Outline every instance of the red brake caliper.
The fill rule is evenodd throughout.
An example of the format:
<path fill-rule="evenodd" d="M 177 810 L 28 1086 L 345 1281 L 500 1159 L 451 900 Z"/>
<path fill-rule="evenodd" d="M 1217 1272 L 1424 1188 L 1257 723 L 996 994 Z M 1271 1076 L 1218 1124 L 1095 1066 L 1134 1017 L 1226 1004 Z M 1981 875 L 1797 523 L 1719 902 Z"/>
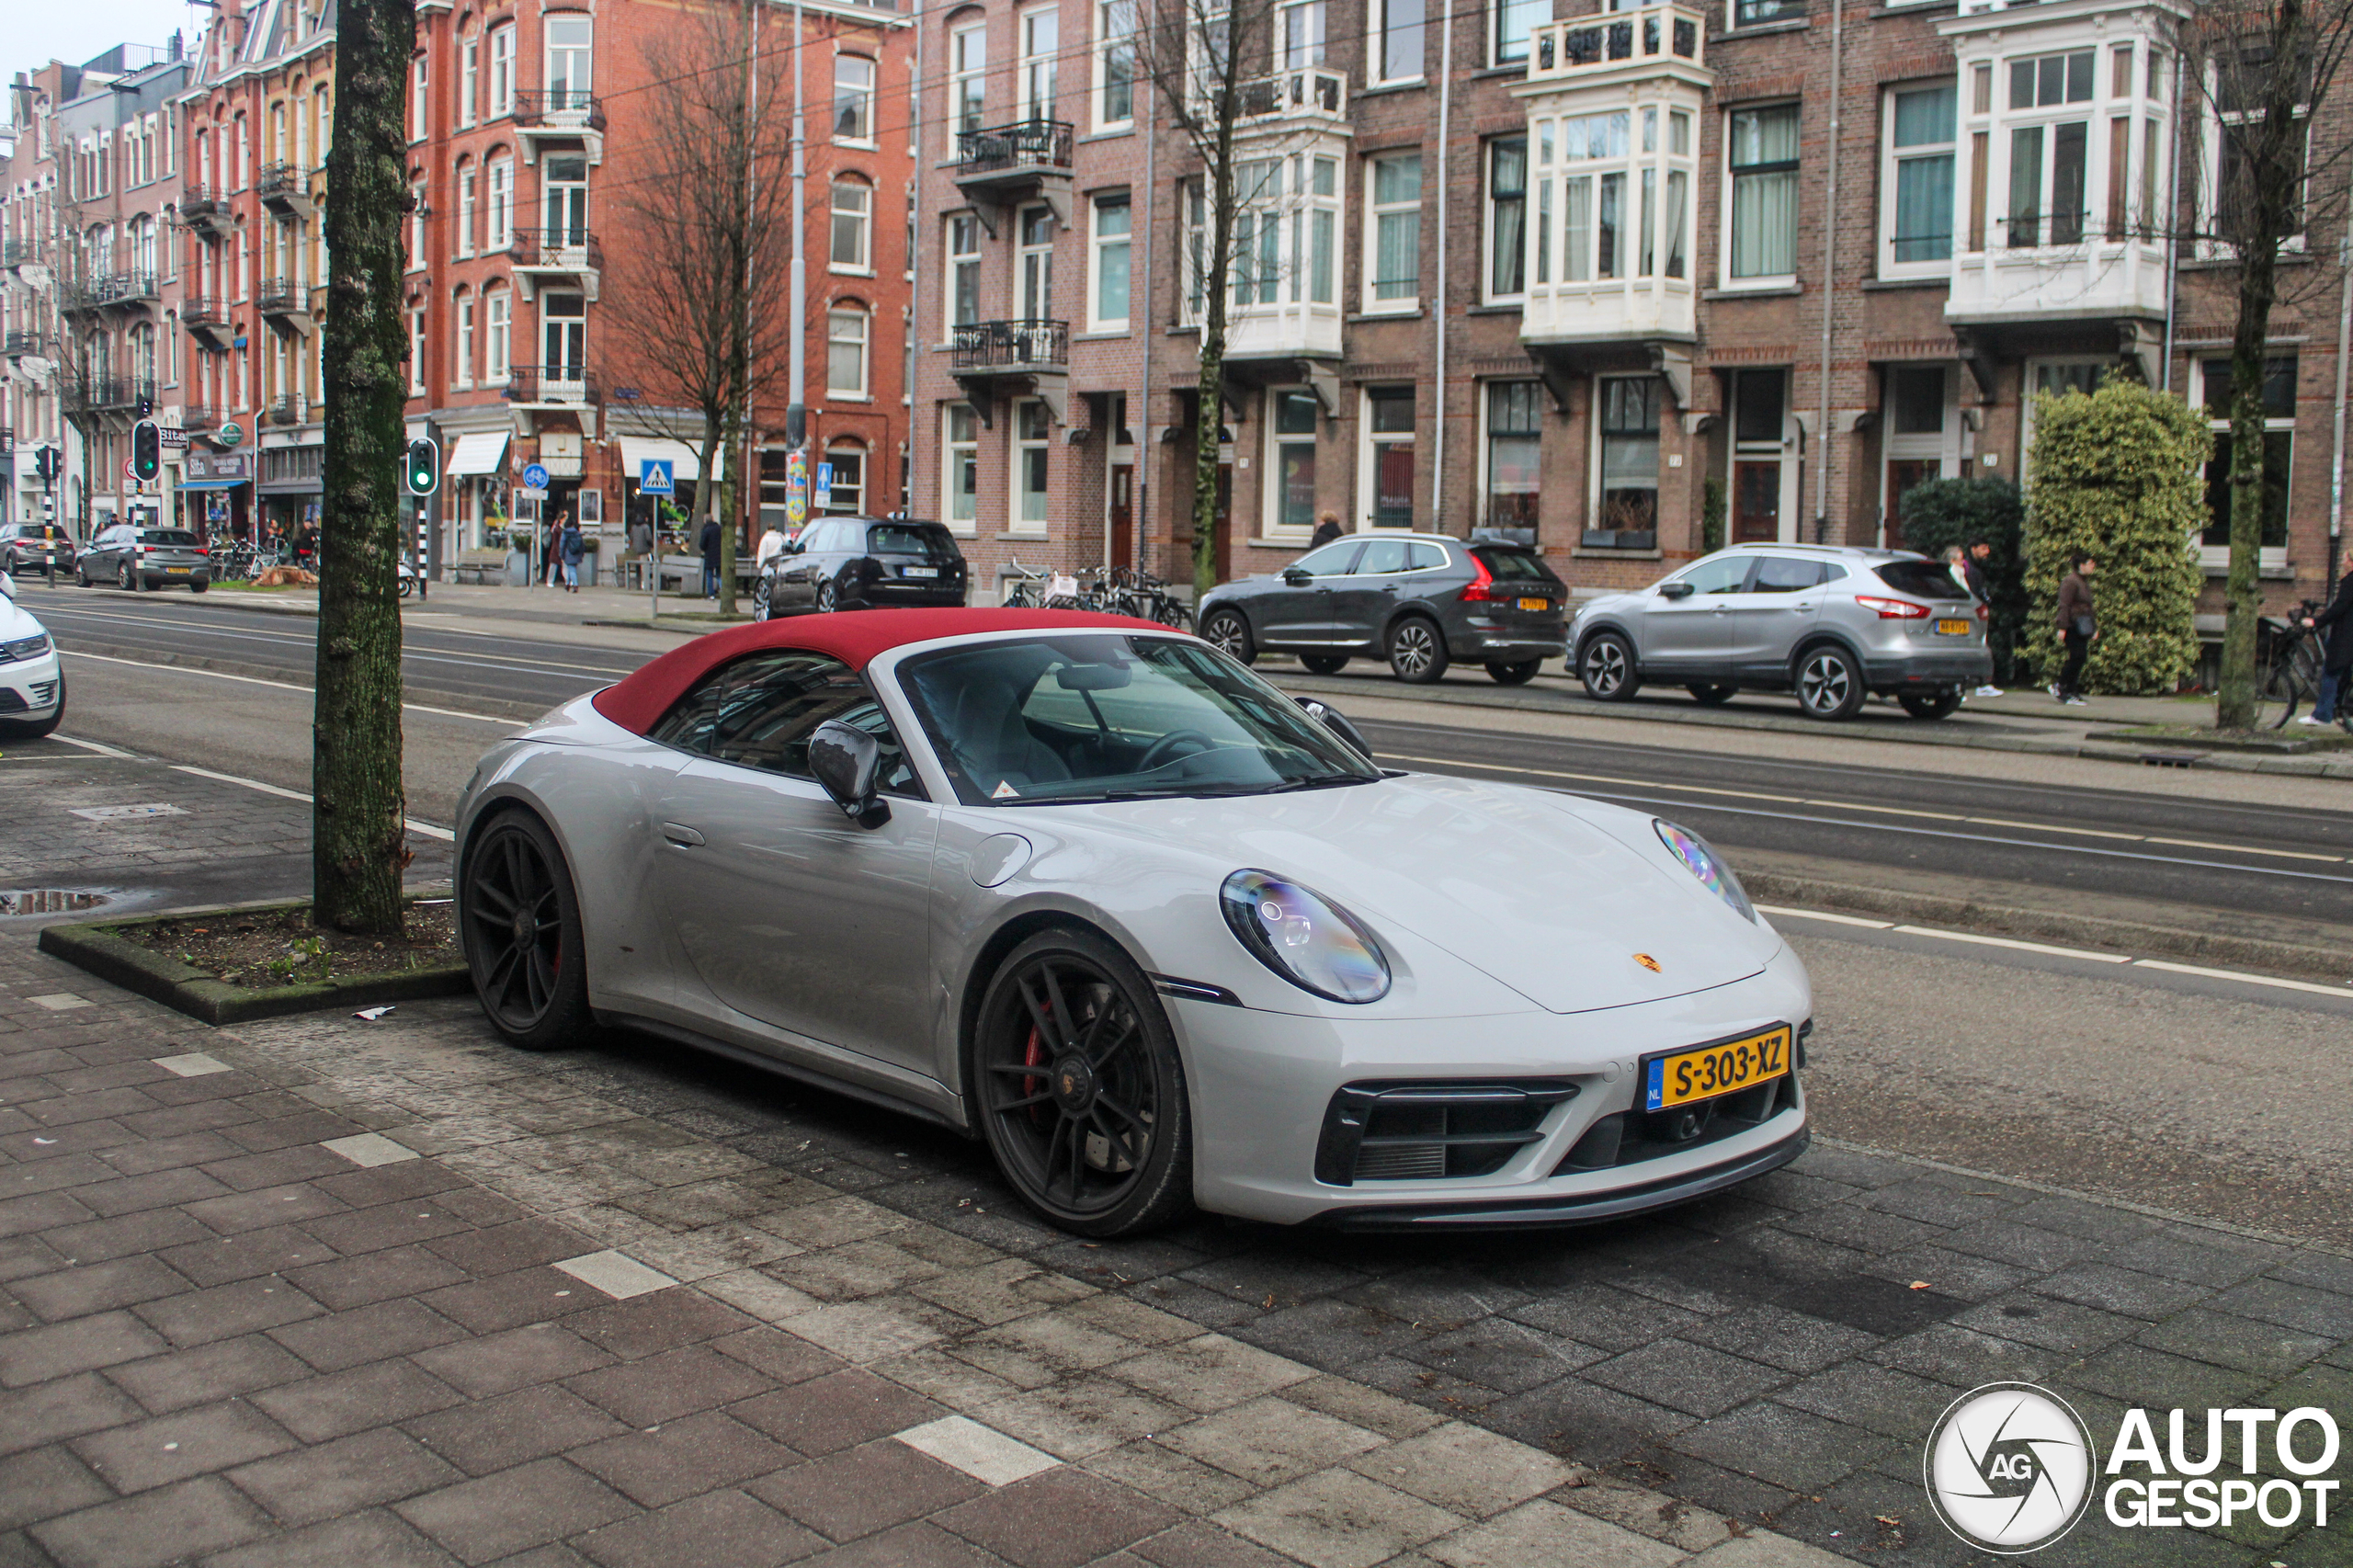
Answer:
<path fill-rule="evenodd" d="M 1042 1068 L 1049 1064 L 1040 1032 L 1034 1024 L 1029 1033 L 1025 1049 L 1023 1065 Z M 1039 1092 L 1038 1085 L 1049 1081 L 1043 1076 L 1023 1079 L 1022 1096 L 1026 1097 Z M 1034 1105 L 1029 1108 L 1033 1124 L 1039 1122 L 1046 1108 L 1041 1105 Z"/>

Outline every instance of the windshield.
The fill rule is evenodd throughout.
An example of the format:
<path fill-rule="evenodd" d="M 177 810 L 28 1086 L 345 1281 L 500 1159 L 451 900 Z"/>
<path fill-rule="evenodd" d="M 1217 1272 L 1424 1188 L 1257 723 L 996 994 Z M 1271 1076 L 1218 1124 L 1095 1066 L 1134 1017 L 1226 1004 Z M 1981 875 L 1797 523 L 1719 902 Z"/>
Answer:
<path fill-rule="evenodd" d="M 1285 696 L 1208 647 L 1167 638 L 1071 632 L 956 648 L 908 660 L 897 676 L 961 800 L 970 805 L 1014 805 L 1155 797 L 1251 794 L 1375 781 L 1381 772 Z"/>
<path fill-rule="evenodd" d="M 1540 584 L 1558 586 L 1560 580 L 1533 552 L 1488 545 L 1473 546 L 1470 552 L 1487 566 L 1493 578 L 1500 582 Z"/>
<path fill-rule="evenodd" d="M 870 554 L 911 555 L 940 562 L 953 561 L 960 558 L 950 537 L 945 528 L 902 524 L 877 524 L 870 529 L 868 548 Z"/>
<path fill-rule="evenodd" d="M 1883 583 L 1898 592 L 1923 597 L 1953 599 L 1970 597 L 1966 585 L 1953 576 L 1952 570 L 1943 563 L 1921 560 L 1900 560 L 1880 563 L 1873 569 Z"/>

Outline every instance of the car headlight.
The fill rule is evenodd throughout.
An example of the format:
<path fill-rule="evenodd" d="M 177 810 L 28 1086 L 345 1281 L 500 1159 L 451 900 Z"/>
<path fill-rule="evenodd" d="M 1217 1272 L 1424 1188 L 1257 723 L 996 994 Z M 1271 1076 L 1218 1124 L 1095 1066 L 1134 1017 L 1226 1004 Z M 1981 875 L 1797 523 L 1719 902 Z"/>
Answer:
<path fill-rule="evenodd" d="M 1241 869 L 1227 877 L 1220 892 L 1222 915 L 1239 941 L 1274 972 L 1312 994 L 1341 1003 L 1364 1004 L 1380 1000 L 1391 989 L 1391 969 L 1377 939 L 1364 925 L 1343 909 L 1302 886 L 1262 870 Z"/>
<path fill-rule="evenodd" d="M 51 645 L 50 638 L 44 633 L 0 644 L 0 661 L 14 662 L 37 658 L 50 652 Z"/>
<path fill-rule="evenodd" d="M 1662 819 L 1654 819 L 1654 825 L 1660 838 L 1700 882 L 1747 920 L 1755 922 L 1757 916 L 1732 867 L 1699 835 Z"/>

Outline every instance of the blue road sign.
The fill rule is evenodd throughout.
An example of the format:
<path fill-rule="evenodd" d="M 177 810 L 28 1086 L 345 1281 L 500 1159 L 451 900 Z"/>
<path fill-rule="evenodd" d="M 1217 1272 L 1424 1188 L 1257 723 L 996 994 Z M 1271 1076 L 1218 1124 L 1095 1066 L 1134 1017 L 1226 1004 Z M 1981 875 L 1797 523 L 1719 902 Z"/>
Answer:
<path fill-rule="evenodd" d="M 534 462 L 525 467 L 522 476 L 524 484 L 531 489 L 543 490 L 549 485 L 550 473 L 543 464 Z"/>
<path fill-rule="evenodd" d="M 640 492 L 646 494 L 670 495 L 675 494 L 674 477 L 674 460 L 658 460 L 648 459 L 641 460 Z"/>
<path fill-rule="evenodd" d="M 822 461 L 815 465 L 812 494 L 812 506 L 820 510 L 830 508 L 833 480 L 833 464 Z"/>

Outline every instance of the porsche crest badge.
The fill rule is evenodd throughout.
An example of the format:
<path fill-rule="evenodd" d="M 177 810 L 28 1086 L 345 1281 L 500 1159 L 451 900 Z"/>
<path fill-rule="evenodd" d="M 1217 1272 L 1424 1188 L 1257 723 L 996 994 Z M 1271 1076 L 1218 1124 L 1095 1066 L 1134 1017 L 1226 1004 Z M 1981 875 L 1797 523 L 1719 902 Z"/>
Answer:
<path fill-rule="evenodd" d="M 1662 964 L 1652 956 L 1646 953 L 1638 952 L 1633 954 L 1634 960 L 1647 970 L 1654 973 L 1663 972 Z"/>

